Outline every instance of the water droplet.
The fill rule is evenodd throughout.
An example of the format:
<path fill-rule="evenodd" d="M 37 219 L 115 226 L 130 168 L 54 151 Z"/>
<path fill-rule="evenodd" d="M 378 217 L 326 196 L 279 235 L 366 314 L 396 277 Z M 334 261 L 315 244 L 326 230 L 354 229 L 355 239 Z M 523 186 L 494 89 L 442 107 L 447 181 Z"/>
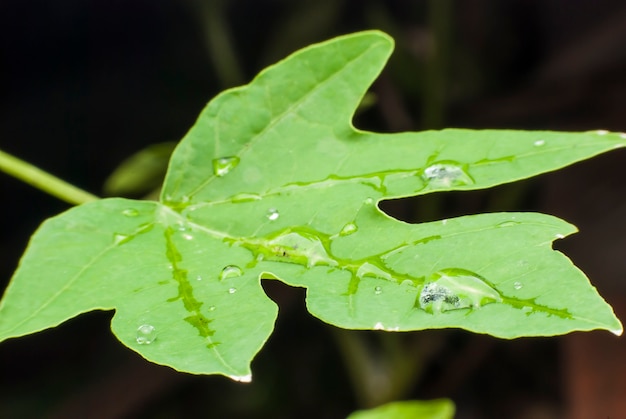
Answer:
<path fill-rule="evenodd" d="M 359 278 L 367 277 L 382 278 L 387 280 L 392 281 L 393 279 L 390 273 L 385 271 L 379 267 L 373 264 L 368 262 L 364 262 L 357 270 L 356 275 Z"/>
<path fill-rule="evenodd" d="M 509 220 L 507 221 L 502 222 L 498 224 L 497 223 L 497 227 L 503 228 L 506 227 L 512 227 L 520 224 L 520 223 L 516 221 Z"/>
<path fill-rule="evenodd" d="M 273 208 L 269 208 L 266 214 L 266 218 L 271 221 L 274 221 L 278 219 L 280 215 L 277 209 Z"/>
<path fill-rule="evenodd" d="M 196 278 L 197 281 L 201 281 L 203 279 L 201 275 L 198 275 Z"/>
<path fill-rule="evenodd" d="M 538 140 L 534 142 L 533 145 L 537 147 L 540 147 L 545 145 L 545 140 Z"/>
<path fill-rule="evenodd" d="M 219 158 L 213 160 L 213 170 L 215 175 L 221 177 L 225 176 L 227 174 L 232 170 L 238 165 L 240 160 L 239 157 L 234 156 L 225 157 Z"/>
<path fill-rule="evenodd" d="M 448 221 L 447 219 L 442 219 L 444 220 L 441 220 L 442 225 L 446 225 Z"/>
<path fill-rule="evenodd" d="M 237 292 L 237 289 L 233 287 L 229 288 L 228 292 L 229 294 L 233 294 Z"/>
<path fill-rule="evenodd" d="M 486 304 L 503 301 L 500 294 L 494 289 L 482 278 L 473 272 L 462 269 L 451 268 L 439 271 L 430 276 L 430 281 L 424 285 L 419 297 L 419 304 L 422 309 L 431 313 L 439 313 L 451 310 L 469 308 L 478 308 Z"/>
<path fill-rule="evenodd" d="M 211 312 L 215 310 L 216 308 L 217 307 L 213 305 L 208 307 L 208 311 L 212 311 Z"/>
<path fill-rule="evenodd" d="M 374 289 L 374 292 L 376 295 L 380 295 L 382 292 L 382 287 L 378 286 L 377 285 Z"/>
<path fill-rule="evenodd" d="M 374 326 L 373 329 L 376 330 L 384 330 L 384 327 L 382 323 L 381 322 L 377 322 Z"/>
<path fill-rule="evenodd" d="M 249 375 L 239 376 L 231 375 L 228 377 L 235 381 L 241 382 L 248 383 L 252 381 L 252 376 L 251 374 L 247 374 Z"/>
<path fill-rule="evenodd" d="M 358 230 L 358 228 L 355 223 L 350 222 L 352 223 L 347 223 L 342 229 L 339 234 L 341 236 L 346 236 L 350 235 L 354 233 Z"/>
<path fill-rule="evenodd" d="M 424 170 L 423 177 L 427 182 L 431 188 L 444 188 L 474 184 L 473 180 L 466 171 L 459 163 L 453 162 L 440 162 L 431 165 Z"/>
<path fill-rule="evenodd" d="M 367 205 L 370 205 L 374 203 L 374 202 L 373 198 L 369 197 L 370 198 L 365 199 L 364 203 Z"/>
<path fill-rule="evenodd" d="M 520 282 L 516 281 L 513 286 L 514 286 L 514 289 L 519 290 L 523 287 L 523 284 Z"/>
<path fill-rule="evenodd" d="M 533 312 L 533 308 L 529 306 L 525 306 L 521 308 L 522 312 L 526 313 L 527 315 L 532 313 Z"/>
<path fill-rule="evenodd" d="M 626 139 L 626 133 L 620 133 L 620 138 L 625 139 Z"/>
<path fill-rule="evenodd" d="M 155 327 L 149 324 L 143 324 L 137 328 L 136 335 L 136 342 L 141 345 L 148 345 L 154 342 L 157 336 Z"/>
<path fill-rule="evenodd" d="M 122 211 L 122 214 L 126 216 L 133 217 L 140 215 L 138 210 L 133 208 L 129 208 Z"/>
<path fill-rule="evenodd" d="M 555 238 L 560 239 L 562 239 L 566 236 L 563 234 L 557 233 L 556 235 L 555 233 Z"/>
<path fill-rule="evenodd" d="M 596 133 L 598 135 L 603 135 L 601 136 L 609 134 L 609 131 L 605 130 L 597 130 Z"/>
<path fill-rule="evenodd" d="M 193 235 L 186 233 L 181 235 L 183 236 L 182 237 L 186 240 L 192 240 L 194 238 Z"/>
<path fill-rule="evenodd" d="M 243 272 L 241 268 L 235 265 L 226 265 L 222 270 L 219 275 L 219 280 L 226 280 L 224 279 L 239 277 L 243 275 Z"/>
<path fill-rule="evenodd" d="M 129 235 L 116 233 L 115 235 L 114 233 L 114 244 L 117 245 L 125 243 L 132 239 L 132 236 Z"/>
<path fill-rule="evenodd" d="M 263 258 L 267 260 L 289 261 L 310 267 L 318 265 L 335 266 L 338 262 L 329 255 L 320 237 L 308 231 L 289 231 L 289 230 L 262 244 L 266 248 L 266 252 L 259 254 Z"/>

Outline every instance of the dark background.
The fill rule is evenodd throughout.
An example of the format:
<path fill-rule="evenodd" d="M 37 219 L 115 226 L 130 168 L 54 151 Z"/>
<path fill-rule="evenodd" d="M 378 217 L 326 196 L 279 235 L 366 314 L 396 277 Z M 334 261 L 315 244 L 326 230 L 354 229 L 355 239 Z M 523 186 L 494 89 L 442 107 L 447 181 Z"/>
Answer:
<path fill-rule="evenodd" d="M 354 121 L 361 128 L 382 131 L 418 130 L 445 127 L 626 131 L 626 4 L 621 0 L 435 0 L 425 1 L 323 0 L 298 1 L 282 0 L 149 0 L 3 0 L 0 4 L 0 148 L 98 195 L 106 178 L 125 157 L 153 143 L 181 139 L 207 101 L 224 88 L 248 82 L 261 68 L 308 44 L 358 30 L 379 28 L 396 38 L 396 53 L 372 89 L 378 101 Z M 0 344 L 0 418 L 144 418 L 201 417 L 342 418 L 354 409 L 382 402 L 393 393 L 385 383 L 407 372 L 408 378 L 392 396 L 399 399 L 452 398 L 457 405 L 457 418 L 626 418 L 626 343 L 606 332 L 576 333 L 562 337 L 507 341 L 451 330 L 412 333 L 342 332 L 307 315 L 301 291 L 276 284 L 265 284 L 268 294 L 282 306 L 275 333 L 253 363 L 254 383 L 241 385 L 219 376 L 195 377 L 147 363 L 115 340 L 107 326 L 112 313 L 90 313 L 45 332 Z M 626 320 L 626 175 L 626 151 L 619 150 L 555 173 L 489 191 L 428 196 L 385 203 L 382 208 L 401 219 L 416 221 L 493 210 L 535 210 L 557 215 L 577 225 L 582 232 L 557 244 L 583 269 L 621 317 Z M 68 208 L 67 204 L 0 173 L 0 194 L 2 198 L 0 284 L 6 285 L 31 234 L 44 219 Z M 345 358 L 356 359 L 358 353 L 365 354 L 364 377 L 351 373 Z"/>

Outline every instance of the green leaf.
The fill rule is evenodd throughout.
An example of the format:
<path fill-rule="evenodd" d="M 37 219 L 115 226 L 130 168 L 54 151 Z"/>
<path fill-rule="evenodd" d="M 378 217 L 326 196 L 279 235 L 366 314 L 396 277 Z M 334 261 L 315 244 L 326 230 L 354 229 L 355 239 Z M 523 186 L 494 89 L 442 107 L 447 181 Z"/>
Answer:
<path fill-rule="evenodd" d="M 428 401 L 405 401 L 389 403 L 372 409 L 357 411 L 348 416 L 347 419 L 447 419 L 452 419 L 454 416 L 455 408 L 453 402 L 447 399 L 439 399 Z"/>
<path fill-rule="evenodd" d="M 88 310 L 115 310 L 111 328 L 120 341 L 149 360 L 191 373 L 219 373 L 241 381 L 251 380 L 250 363 L 272 331 L 278 308 L 263 292 L 260 278 L 278 279 L 293 286 L 306 287 L 308 311 L 330 324 L 353 329 L 415 330 L 454 327 L 505 338 L 564 334 L 576 330 L 606 329 L 620 335 L 623 326 L 582 273 L 563 255 L 551 249 L 551 242 L 575 232 L 575 227 L 554 217 L 533 213 L 493 213 L 412 225 L 393 220 L 377 208 L 379 200 L 441 191 L 480 189 L 533 176 L 626 145 L 626 135 L 602 131 L 579 133 L 449 130 L 379 135 L 354 129 L 350 117 L 393 49 L 392 39 L 378 31 L 370 31 L 341 37 L 300 51 L 264 71 L 249 85 L 226 91 L 210 102 L 173 154 L 159 203 L 110 198 L 82 205 L 44 222 L 30 243 L 0 305 L 0 340 L 47 329 Z"/>

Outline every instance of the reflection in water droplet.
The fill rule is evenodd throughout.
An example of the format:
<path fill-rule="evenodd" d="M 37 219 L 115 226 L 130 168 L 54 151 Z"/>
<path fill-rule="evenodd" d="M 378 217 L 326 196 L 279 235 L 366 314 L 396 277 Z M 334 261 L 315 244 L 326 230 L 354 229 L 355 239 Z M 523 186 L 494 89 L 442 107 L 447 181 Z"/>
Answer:
<path fill-rule="evenodd" d="M 243 275 L 243 272 L 241 268 L 235 265 L 227 265 L 227 266 L 223 268 L 219 275 L 219 280 L 223 280 L 225 279 L 239 277 Z"/>
<path fill-rule="evenodd" d="M 247 374 L 249 375 L 240 376 L 230 375 L 229 378 L 231 378 L 233 380 L 240 382 L 248 383 L 252 381 L 252 377 L 251 374 Z"/>
<path fill-rule="evenodd" d="M 376 295 L 380 295 L 382 292 L 382 287 L 378 286 L 377 285 L 374 289 L 374 292 Z"/>
<path fill-rule="evenodd" d="M 352 223 L 347 223 L 342 229 L 339 234 L 341 236 L 345 236 L 350 235 L 354 233 L 358 230 L 358 228 L 355 223 L 350 222 Z"/>
<path fill-rule="evenodd" d="M 228 294 L 233 294 L 237 292 L 237 289 L 233 287 L 231 288 L 229 288 L 228 292 L 230 293 Z"/>
<path fill-rule="evenodd" d="M 269 219 L 267 220 L 273 221 L 278 219 L 280 215 L 277 209 L 273 208 L 269 208 L 266 214 L 266 217 Z"/>
<path fill-rule="evenodd" d="M 446 188 L 456 186 L 469 185 L 474 183 L 473 180 L 460 164 L 455 162 L 441 162 L 431 165 L 424 170 L 423 177 L 427 182 L 431 188 Z"/>
<path fill-rule="evenodd" d="M 545 140 L 538 140 L 534 142 L 533 145 L 537 147 L 540 147 L 545 145 Z"/>
<path fill-rule="evenodd" d="M 234 156 L 225 157 L 219 158 L 213 160 L 213 171 L 215 175 L 221 177 L 226 175 L 238 165 L 240 160 L 239 157 Z"/>
<path fill-rule="evenodd" d="M 141 345 L 148 345 L 154 342 L 157 336 L 155 327 L 149 324 L 143 324 L 137 328 L 136 335 L 136 342 Z"/>
<path fill-rule="evenodd" d="M 606 135 L 610 132 L 606 130 L 597 130 L 596 133 L 598 135 Z"/>
<path fill-rule="evenodd" d="M 520 290 L 523 286 L 524 285 L 520 282 L 516 281 L 514 284 L 514 287 L 516 290 Z"/>
<path fill-rule="evenodd" d="M 139 211 L 138 210 L 133 208 L 129 208 L 122 211 L 122 214 L 126 216 L 133 217 L 139 215 Z"/>
<path fill-rule="evenodd" d="M 431 313 L 439 313 L 451 310 L 470 308 L 478 308 L 486 304 L 503 301 L 501 297 L 497 291 L 487 284 L 485 280 L 475 273 L 462 269 L 453 268 L 441 270 L 431 275 L 430 281 L 424 285 L 419 297 L 419 306 L 424 310 Z"/>

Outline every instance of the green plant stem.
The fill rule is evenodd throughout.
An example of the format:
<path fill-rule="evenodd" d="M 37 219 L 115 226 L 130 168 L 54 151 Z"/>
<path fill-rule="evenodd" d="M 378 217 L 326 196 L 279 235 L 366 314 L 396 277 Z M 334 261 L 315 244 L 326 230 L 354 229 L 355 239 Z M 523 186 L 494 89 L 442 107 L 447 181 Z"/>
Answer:
<path fill-rule="evenodd" d="M 0 170 L 37 188 L 66 202 L 73 204 L 81 204 L 99 199 L 98 197 L 72 185 L 14 156 L 0 150 Z"/>

